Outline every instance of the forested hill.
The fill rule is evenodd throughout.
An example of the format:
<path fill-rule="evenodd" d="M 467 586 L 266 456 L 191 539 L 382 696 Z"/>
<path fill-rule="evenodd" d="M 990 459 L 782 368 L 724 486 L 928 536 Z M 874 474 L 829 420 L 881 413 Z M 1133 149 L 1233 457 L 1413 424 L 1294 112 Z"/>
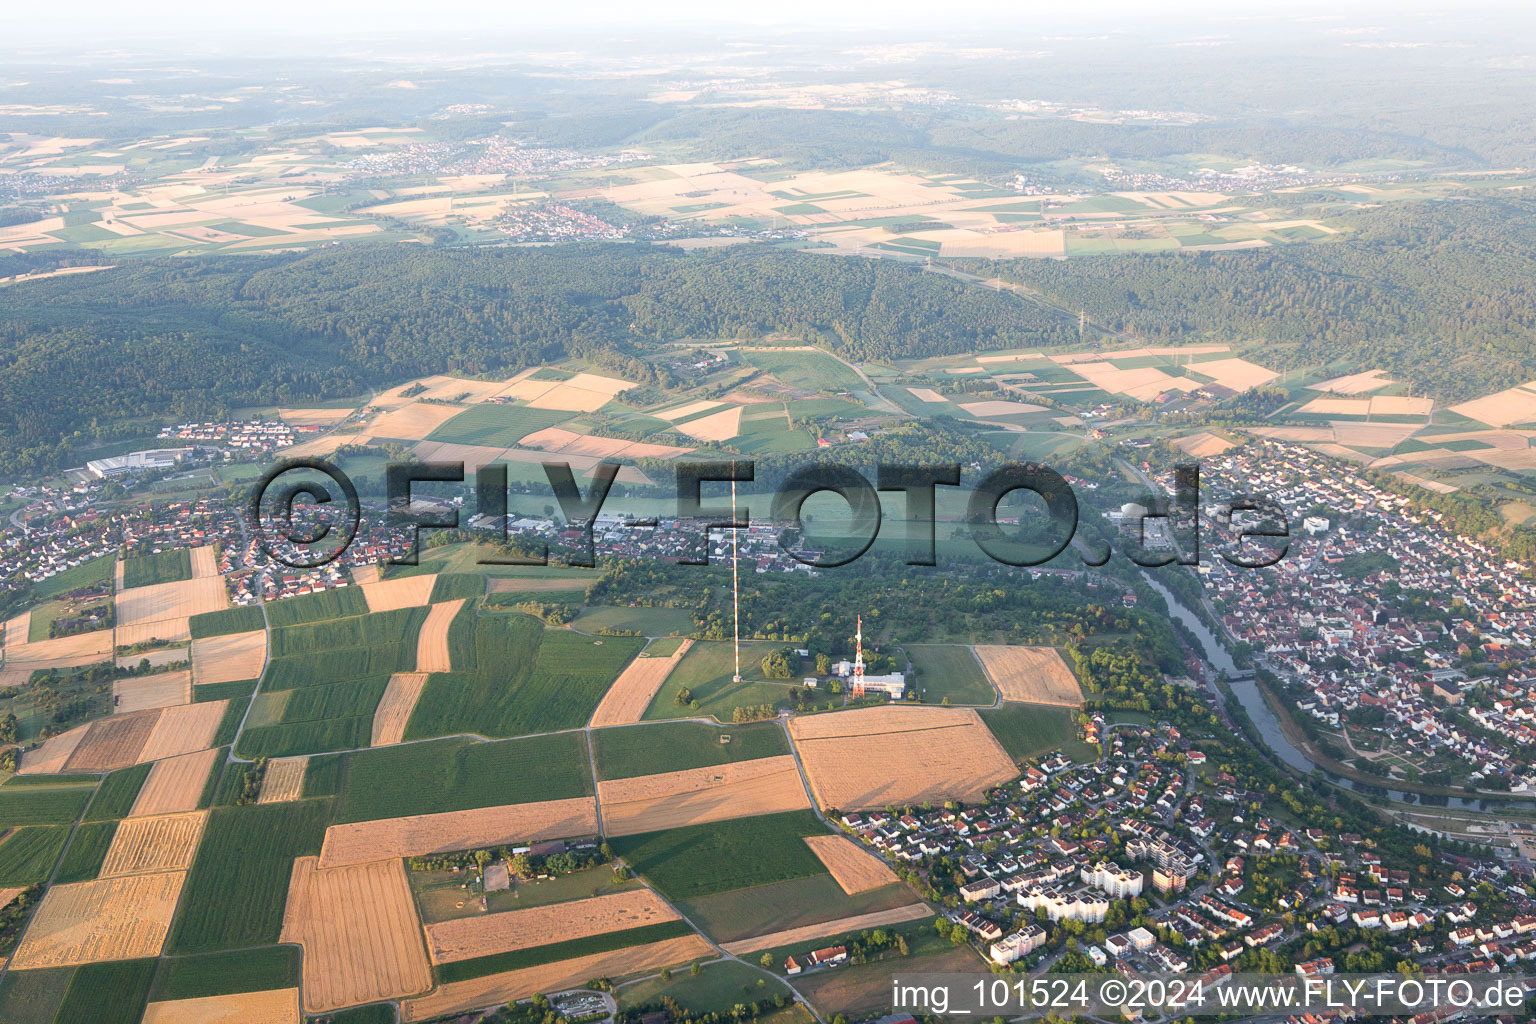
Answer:
<path fill-rule="evenodd" d="M 89 275 L 26 283 L 0 291 L 0 475 L 59 467 L 84 441 L 144 434 L 130 419 L 181 420 L 219 415 L 237 407 L 352 395 L 428 373 L 501 374 L 568 355 L 588 355 L 618 371 L 645 376 L 634 355 L 657 343 L 685 338 L 752 337 L 768 332 L 813 333 L 850 358 L 867 359 L 972 351 L 978 348 L 1065 343 L 1075 337 L 1075 327 L 1014 296 L 969 287 L 908 265 L 741 247 L 687 254 L 669 247 L 612 245 L 464 250 L 412 246 L 339 248 L 305 255 L 149 260 Z"/>
<path fill-rule="evenodd" d="M 1027 260 L 986 263 L 986 272 L 1026 284 L 1073 309 L 1083 308 L 1097 324 L 1159 341 L 1219 340 L 1256 354 L 1265 365 L 1284 368 L 1344 359 L 1363 367 L 1378 366 L 1445 401 L 1461 400 L 1536 378 L 1536 200 L 1467 198 L 1428 202 L 1404 202 L 1345 216 L 1339 237 L 1307 244 L 1234 252 L 1127 255 L 1072 259 L 1066 262 Z"/>

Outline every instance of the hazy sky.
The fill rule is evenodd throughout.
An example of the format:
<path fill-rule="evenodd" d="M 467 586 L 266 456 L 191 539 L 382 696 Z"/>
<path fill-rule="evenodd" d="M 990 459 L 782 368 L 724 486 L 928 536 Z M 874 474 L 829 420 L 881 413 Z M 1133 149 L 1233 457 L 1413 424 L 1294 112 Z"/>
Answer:
<path fill-rule="evenodd" d="M 761 27 L 808 30 L 858 27 L 898 33 L 921 26 L 1021 29 L 1094 25 L 1128 28 L 1140 24 L 1168 27 L 1171 20 L 1199 25 L 1378 17 L 1388 23 L 1406 23 L 1451 12 L 1470 21 L 1475 17 L 1467 7 L 1441 2 L 1388 2 L 1384 0 L 1294 0 L 1279 2 L 1236 0 L 1081 0 L 1067 4 L 1034 0 L 972 0 L 964 4 L 945 4 L 924 0 L 787 0 L 750 4 L 700 0 L 663 0 L 642 4 L 626 0 L 589 0 L 578 4 L 495 2 L 488 0 L 264 0 L 258 3 L 209 3 L 205 0 L 161 0 L 148 4 L 124 4 L 117 0 L 80 0 L 67 4 L 10 3 L 4 17 L 11 42 L 96 38 L 115 32 L 136 40 L 229 37 L 251 32 L 265 35 L 370 35 L 400 33 L 485 34 L 503 38 L 523 32 L 580 31 L 595 33 L 637 29 Z M 1518 11 L 1529 4 L 1479 4 Z"/>

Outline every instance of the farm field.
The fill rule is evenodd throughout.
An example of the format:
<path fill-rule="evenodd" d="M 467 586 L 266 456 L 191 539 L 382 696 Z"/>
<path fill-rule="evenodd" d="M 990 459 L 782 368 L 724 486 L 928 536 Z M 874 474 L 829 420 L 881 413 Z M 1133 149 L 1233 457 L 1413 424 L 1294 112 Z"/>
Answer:
<path fill-rule="evenodd" d="M 154 763 L 128 811 L 128 816 L 135 817 L 193 810 L 197 807 L 219 752 L 211 749 L 172 757 Z"/>
<path fill-rule="evenodd" d="M 122 588 L 129 589 L 193 579 L 193 572 L 191 551 L 183 548 L 145 555 L 127 557 L 122 563 Z"/>
<path fill-rule="evenodd" d="M 176 871 L 120 877 L 53 886 L 47 893 L 12 960 L 12 967 L 27 969 L 64 966 L 156 956 L 161 952 L 186 877 L 185 872 Z"/>
<path fill-rule="evenodd" d="M 321 868 L 361 863 L 386 857 L 400 858 L 537 841 L 545 839 L 586 837 L 597 834 L 596 804 L 590 796 L 567 799 L 494 806 L 333 825 L 328 828 L 320 858 Z"/>
<path fill-rule="evenodd" d="M 844 836 L 807 836 L 806 842 L 847 894 L 851 895 L 896 882 L 896 876 L 884 862 L 861 846 Z"/>
<path fill-rule="evenodd" d="M 264 670 L 267 656 L 267 638 L 264 629 L 191 640 L 192 683 L 196 684 L 212 684 L 259 678 Z"/>
<path fill-rule="evenodd" d="M 188 876 L 182 903 L 167 949 L 176 954 L 197 953 L 270 945 L 278 942 L 294 858 L 319 854 L 330 809 L 329 801 L 308 800 L 292 803 L 214 808 L 210 813 L 202 841 Z"/>
<path fill-rule="evenodd" d="M 612 849 L 670 900 L 686 900 L 760 884 L 826 873 L 826 869 L 803 841 L 803 836 L 825 834 L 826 828 L 811 811 L 794 811 L 616 838 L 610 841 Z"/>
<path fill-rule="evenodd" d="M 300 1024 L 301 1014 L 298 988 L 248 992 L 148 1003 L 141 1024 Z"/>
<path fill-rule="evenodd" d="M 58 1024 L 137 1024 L 143 1011 L 155 971 L 155 960 L 145 958 L 86 964 L 74 970 L 54 1021 Z"/>
<path fill-rule="evenodd" d="M 98 877 L 119 823 L 112 821 L 82 823 L 76 830 L 52 880 L 54 884 L 88 881 Z M 13 889 L 0 892 L 0 908 L 11 901 Z"/>
<path fill-rule="evenodd" d="M 685 717 L 712 716 L 723 723 L 731 723 L 735 708 L 777 703 L 787 698 L 789 689 L 799 683 L 798 679 L 769 680 L 763 675 L 760 662 L 763 656 L 784 645 L 767 642 L 742 642 L 741 683 L 733 682 L 734 669 L 732 644 L 720 641 L 696 641 L 675 668 L 644 714 L 643 721 Z M 676 704 L 675 698 L 680 688 L 688 688 L 701 706 L 696 710 Z"/>
<path fill-rule="evenodd" d="M 513 879 L 510 889 L 486 894 L 486 911 L 482 911 L 477 901 L 466 901 L 460 877 L 449 871 L 411 871 L 409 876 L 423 921 L 429 923 L 478 916 L 485 912 L 500 913 L 587 899 L 644 888 L 639 879 L 632 877 L 622 881 L 615 880 L 611 870 L 605 866 L 598 866 L 556 877 L 541 879 Z"/>
<path fill-rule="evenodd" d="M 646 642 L 634 637 L 589 637 L 566 630 L 550 628 L 532 617 L 520 615 L 474 615 L 466 611 L 454 619 L 447 636 L 454 672 L 431 675 L 404 732 L 407 740 L 464 732 L 500 737 L 581 727 L 588 722 L 606 692 Z"/>
<path fill-rule="evenodd" d="M 764 974 L 750 965 L 728 960 L 706 963 L 697 976 L 684 972 L 677 973 L 669 982 L 658 977 L 626 986 L 618 992 L 621 1010 L 656 1002 L 664 995 L 685 1009 L 697 1014 L 727 1013 L 738 1003 L 769 999 L 789 993 L 777 978 L 772 979 L 760 988 L 758 982 L 764 980 Z M 796 1007 L 809 1021 L 809 1014 L 796 1003 Z"/>
<path fill-rule="evenodd" d="M 717 942 L 737 942 L 757 936 L 844 918 L 909 906 L 916 900 L 912 891 L 902 884 L 891 884 L 849 895 L 831 874 L 819 873 L 782 881 L 749 886 L 683 901 L 680 905 L 684 913 Z"/>
<path fill-rule="evenodd" d="M 822 1014 L 842 1012 L 852 1017 L 880 1013 L 888 1009 L 891 1003 L 890 982 L 893 971 L 891 964 L 878 961 L 862 965 L 853 965 L 798 979 L 795 985 Z M 984 969 L 979 957 L 967 948 L 955 947 L 940 939 L 931 928 L 918 927 L 913 933 L 917 940 L 910 942 L 911 955 L 899 961 L 899 969 L 903 975 L 927 973 L 975 973 Z"/>
<path fill-rule="evenodd" d="M 975 652 L 1004 700 L 1079 708 L 1084 700 L 1078 682 L 1058 650 L 1048 647 L 976 645 Z"/>
<path fill-rule="evenodd" d="M 128 819 L 120 823 L 101 868 L 100 876 L 104 878 L 164 871 L 185 871 L 190 868 L 209 813 L 203 810 L 158 816 Z"/>
<path fill-rule="evenodd" d="M 793 756 L 780 756 L 597 783 L 605 835 L 610 837 L 676 828 L 736 818 L 798 810 L 811 806 Z"/>
<path fill-rule="evenodd" d="M 651 637 L 685 636 L 698 630 L 692 615 L 687 609 L 601 606 L 589 606 L 571 624 L 573 629 L 584 633 L 603 634 L 617 634 L 632 633 Z"/>
<path fill-rule="evenodd" d="M 694 722 L 669 722 L 597 730 L 590 735 L 598 773 L 602 780 L 615 780 L 788 755 L 791 750 L 782 728 L 773 722 L 720 727 Z"/>
<path fill-rule="evenodd" d="M 178 1001 L 206 997 L 284 989 L 297 989 L 300 981 L 301 951 L 293 946 L 271 946 L 228 952 L 164 958 L 160 961 L 150 994 L 151 1001 Z"/>
<path fill-rule="evenodd" d="M 928 704 L 939 704 L 947 697 L 952 704 L 990 706 L 996 702 L 997 694 L 988 682 L 980 664 L 969 647 L 962 645 L 923 645 L 911 644 L 903 649 L 916 670 L 914 684 L 923 701 Z"/>
<path fill-rule="evenodd" d="M 1092 749 L 1076 741 L 1077 729 L 1074 710 L 1067 707 L 1010 703 L 994 710 L 981 711 L 982 720 L 1012 758 L 1019 761 L 1039 756 L 1061 747 L 1074 759 L 1083 760 L 1084 755 L 1096 756 Z"/>
<path fill-rule="evenodd" d="M 382 697 L 377 705 L 371 725 L 370 746 L 384 746 L 400 743 L 403 739 L 407 723 L 425 686 L 428 676 L 424 672 L 392 674 Z"/>
<path fill-rule="evenodd" d="M 314 857 L 303 856 L 295 859 L 283 920 L 282 941 L 299 943 L 304 949 L 303 1009 L 312 1014 L 346 1006 L 423 993 L 432 986 L 432 975 L 402 862 L 391 860 L 329 868 L 321 867 Z M 356 954 L 361 948 L 371 951 L 365 958 Z"/>
<path fill-rule="evenodd" d="M 590 723 L 594 728 L 638 723 L 649 705 L 688 650 L 693 641 L 684 639 L 668 654 L 652 653 L 653 643 L 635 657 L 601 699 Z"/>
<path fill-rule="evenodd" d="M 514 740 L 489 742 L 453 739 L 351 752 L 341 757 L 340 793 L 335 821 L 345 823 L 500 805 L 509 794 L 505 779 L 518 779 L 516 795 L 535 801 L 554 800 L 593 795 L 586 744 L 578 732 Z"/>
<path fill-rule="evenodd" d="M 492 914 L 455 919 L 426 926 L 428 954 L 433 964 L 466 960 L 509 951 L 533 948 L 676 920 L 678 915 L 650 890 L 641 888 L 594 898 Z"/>
<path fill-rule="evenodd" d="M 1018 775 L 1013 762 L 972 709 L 884 706 L 791 719 L 790 733 L 820 806 L 846 811 L 958 799 L 968 802 L 979 802 L 988 790 Z"/>
<path fill-rule="evenodd" d="M 802 943 L 827 936 L 859 931 L 933 917 L 933 910 L 919 901 L 902 907 L 823 922 L 756 936 L 723 945 L 724 951 L 737 955 L 743 955 L 758 950 Z"/>
<path fill-rule="evenodd" d="M 0 843 L 0 886 L 13 887 L 34 885 L 47 881 L 70 837 L 70 825 L 34 826 L 12 830 Z"/>
<path fill-rule="evenodd" d="M 463 981 L 440 984 L 430 995 L 405 1001 L 402 1005 L 402 1019 L 409 1022 L 427 1021 L 442 1016 L 500 1002 L 528 997 L 535 993 L 583 986 L 593 977 L 654 973 L 665 967 L 674 967 L 716 955 L 714 949 L 698 935 L 690 935 L 619 950 L 595 953 L 570 959 L 492 974 Z"/>

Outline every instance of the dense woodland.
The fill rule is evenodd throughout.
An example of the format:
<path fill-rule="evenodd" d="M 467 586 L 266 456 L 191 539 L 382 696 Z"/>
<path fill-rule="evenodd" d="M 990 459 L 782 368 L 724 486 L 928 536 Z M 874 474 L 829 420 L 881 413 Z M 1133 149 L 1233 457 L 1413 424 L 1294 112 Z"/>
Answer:
<path fill-rule="evenodd" d="M 1082 308 L 1100 326 L 1157 341 L 1221 340 L 1253 354 L 1268 366 L 1283 368 L 1344 360 L 1363 367 L 1378 366 L 1445 401 L 1463 400 L 1536 377 L 1536 285 L 1536 202 L 1522 198 L 1404 202 L 1344 216 L 1339 238 L 1311 243 L 1237 252 L 1118 255 L 1057 261 L 1031 260 L 987 262 L 985 270 L 1028 285 L 1074 309 Z"/>
<path fill-rule="evenodd" d="M 81 442 L 145 433 L 130 419 L 181 420 L 217 415 L 237 407 L 351 396 L 428 373 L 505 374 L 542 362 L 580 355 L 647 383 L 654 374 L 637 356 L 653 345 L 687 337 L 755 337 L 772 332 L 817 337 L 851 359 L 868 359 L 961 352 L 988 346 L 1060 344 L 1076 334 L 1059 318 L 1017 298 L 973 288 L 910 266 L 740 247 L 689 254 L 668 247 L 577 245 L 536 249 L 456 250 L 414 247 L 356 247 L 304 255 L 143 261 L 91 276 L 39 282 L 9 293 L 0 323 L 0 474 L 57 468 Z"/>

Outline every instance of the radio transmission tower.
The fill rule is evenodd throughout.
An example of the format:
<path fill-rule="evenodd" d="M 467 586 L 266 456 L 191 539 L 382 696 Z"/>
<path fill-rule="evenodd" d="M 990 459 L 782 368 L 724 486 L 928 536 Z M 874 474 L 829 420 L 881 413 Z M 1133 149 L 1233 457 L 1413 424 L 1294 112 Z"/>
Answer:
<path fill-rule="evenodd" d="M 853 669 L 852 695 L 854 699 L 861 699 L 865 694 L 865 687 L 864 683 L 865 667 L 862 655 L 862 618 L 860 614 L 857 618 L 856 645 L 856 654 Z"/>
<path fill-rule="evenodd" d="M 736 524 L 736 484 L 733 465 L 733 477 L 731 481 L 732 523 L 731 529 L 732 549 L 733 600 L 733 634 L 734 668 L 733 682 L 741 683 L 740 667 L 739 604 L 738 542 Z"/>

